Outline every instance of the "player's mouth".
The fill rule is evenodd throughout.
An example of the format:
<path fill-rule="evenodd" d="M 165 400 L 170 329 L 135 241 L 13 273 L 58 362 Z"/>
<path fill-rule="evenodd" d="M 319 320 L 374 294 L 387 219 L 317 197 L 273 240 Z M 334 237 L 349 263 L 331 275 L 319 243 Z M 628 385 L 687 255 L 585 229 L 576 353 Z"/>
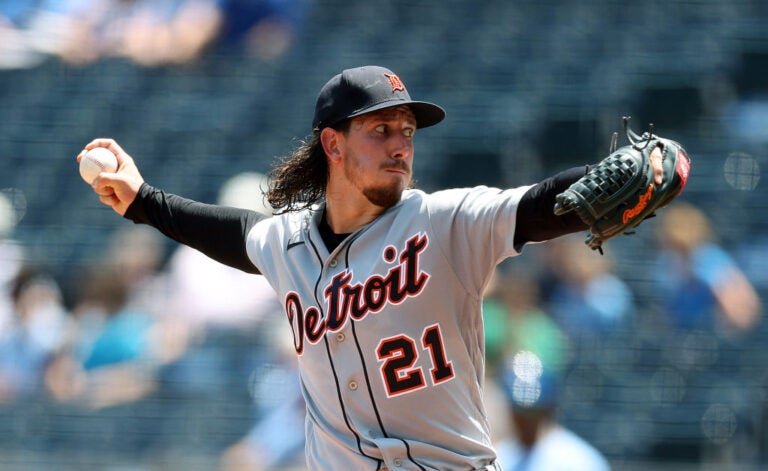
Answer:
<path fill-rule="evenodd" d="M 384 167 L 384 170 L 388 172 L 397 173 L 405 175 L 410 175 L 410 169 L 407 163 L 402 162 L 402 163 L 397 164 Z"/>

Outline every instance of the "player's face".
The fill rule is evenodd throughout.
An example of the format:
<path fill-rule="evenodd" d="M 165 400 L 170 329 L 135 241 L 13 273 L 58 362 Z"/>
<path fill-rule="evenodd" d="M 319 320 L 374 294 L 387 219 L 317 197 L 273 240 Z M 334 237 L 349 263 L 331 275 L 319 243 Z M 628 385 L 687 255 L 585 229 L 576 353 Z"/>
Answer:
<path fill-rule="evenodd" d="M 412 168 L 414 152 L 413 139 L 416 128 L 416 120 L 411 110 L 405 106 L 370 113 L 353 119 L 346 140 L 344 166 L 344 173 L 349 183 L 353 185 L 372 203 L 378 206 L 387 207 L 394 205 L 399 201 L 403 190 L 409 186 L 412 180 Z"/>

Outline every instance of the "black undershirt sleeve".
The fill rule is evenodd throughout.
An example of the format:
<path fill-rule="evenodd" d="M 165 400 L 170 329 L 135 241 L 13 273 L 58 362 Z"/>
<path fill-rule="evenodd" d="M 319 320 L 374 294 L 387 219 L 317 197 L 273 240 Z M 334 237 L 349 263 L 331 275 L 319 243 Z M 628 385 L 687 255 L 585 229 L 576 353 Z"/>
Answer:
<path fill-rule="evenodd" d="M 259 274 L 258 270 L 249 259 L 246 252 L 246 237 L 250 229 L 259 221 L 269 216 L 254 211 L 224 206 L 205 204 L 164 192 L 147 184 L 143 183 L 135 199 L 126 211 L 124 217 L 138 224 L 149 224 L 171 239 L 198 250 L 216 261 L 245 272 Z"/>
<path fill-rule="evenodd" d="M 588 229 L 574 211 L 561 216 L 556 216 L 553 211 L 556 195 L 567 189 L 570 185 L 586 174 L 590 167 L 578 167 L 566 170 L 544 180 L 530 188 L 522 197 L 519 203 L 517 213 L 514 246 L 519 251 L 525 243 L 545 241 L 571 233 Z"/>
<path fill-rule="evenodd" d="M 245 272 L 259 274 L 258 270 L 247 256 L 245 245 L 248 232 L 257 222 L 269 216 L 250 210 L 202 203 L 171 194 L 143 183 L 134 201 L 128 208 L 124 217 L 138 224 L 149 224 L 171 239 L 198 250 L 216 261 Z M 561 216 L 555 216 L 552 209 L 555 203 L 555 196 L 566 189 L 586 173 L 585 168 L 581 167 L 567 170 L 544 180 L 530 188 L 522 197 L 518 206 L 514 244 L 519 251 L 525 243 L 545 241 L 570 233 L 585 230 L 586 226 L 574 212 Z"/>

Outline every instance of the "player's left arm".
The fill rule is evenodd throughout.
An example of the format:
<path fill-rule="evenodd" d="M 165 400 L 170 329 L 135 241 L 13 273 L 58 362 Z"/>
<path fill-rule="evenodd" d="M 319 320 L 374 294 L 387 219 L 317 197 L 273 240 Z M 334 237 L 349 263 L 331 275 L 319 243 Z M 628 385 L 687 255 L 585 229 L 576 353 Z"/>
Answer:
<path fill-rule="evenodd" d="M 589 166 L 568 169 L 544 180 L 533 186 L 524 194 L 519 202 L 516 219 L 514 245 L 519 250 L 528 242 L 540 242 L 556 238 L 570 233 L 583 231 L 589 228 L 575 213 L 568 213 L 558 216 L 553 213 L 552 208 L 556 201 L 556 196 L 564 191 L 586 174 L 589 170 Z M 654 177 L 657 184 L 661 184 L 663 177 L 662 157 L 661 150 L 657 148 L 651 154 L 651 161 L 654 168 Z"/>
<path fill-rule="evenodd" d="M 552 211 L 556 196 L 586 174 L 588 166 L 569 169 L 543 180 L 526 191 L 519 202 L 516 217 L 514 245 L 518 251 L 527 243 L 546 241 L 570 233 L 585 230 L 589 227 L 577 216 L 570 213 L 562 216 L 556 216 Z"/>

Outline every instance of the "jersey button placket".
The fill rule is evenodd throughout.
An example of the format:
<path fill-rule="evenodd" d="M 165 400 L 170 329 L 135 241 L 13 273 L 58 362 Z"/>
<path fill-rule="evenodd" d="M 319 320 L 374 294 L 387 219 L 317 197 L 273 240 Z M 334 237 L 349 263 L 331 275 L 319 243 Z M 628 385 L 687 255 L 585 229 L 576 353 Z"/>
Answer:
<path fill-rule="evenodd" d="M 330 260 L 329 265 L 331 268 L 335 268 L 338 264 L 338 263 L 337 259 L 333 258 L 335 259 Z"/>
<path fill-rule="evenodd" d="M 355 381 L 353 380 L 348 383 L 349 390 L 356 391 L 358 388 L 358 383 Z"/>
<path fill-rule="evenodd" d="M 341 332 L 338 332 L 336 335 L 336 341 L 340 343 L 344 341 L 345 339 L 345 334 Z"/>

